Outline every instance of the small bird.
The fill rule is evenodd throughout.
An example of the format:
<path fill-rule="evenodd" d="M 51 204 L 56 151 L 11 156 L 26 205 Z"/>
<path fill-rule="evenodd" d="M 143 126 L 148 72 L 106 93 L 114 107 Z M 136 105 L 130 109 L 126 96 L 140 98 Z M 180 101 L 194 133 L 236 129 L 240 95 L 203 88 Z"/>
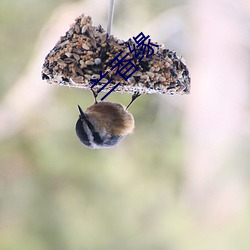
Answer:
<path fill-rule="evenodd" d="M 75 127 L 76 133 L 80 141 L 87 147 L 92 149 L 105 148 L 110 148 L 118 145 L 123 138 L 127 135 L 132 133 L 134 129 L 134 118 L 132 114 L 128 112 L 128 109 L 135 100 L 141 95 L 139 92 L 135 92 L 132 96 L 130 103 L 126 107 L 118 103 L 106 102 L 98 102 L 97 99 L 98 94 L 92 88 L 91 90 L 94 97 L 94 104 L 87 108 L 85 112 L 82 109 L 78 104 L 79 113 L 80 113 Z"/>
<path fill-rule="evenodd" d="M 85 113 L 78 104 L 78 107 L 80 114 L 76 124 L 76 133 L 81 142 L 86 146 L 92 149 L 103 148 L 109 148 L 118 145 L 121 140 L 127 135 L 133 132 L 134 126 L 134 119 L 132 115 L 126 109 L 123 105 L 117 103 L 107 102 L 96 102 L 91 106 L 87 108 Z"/>

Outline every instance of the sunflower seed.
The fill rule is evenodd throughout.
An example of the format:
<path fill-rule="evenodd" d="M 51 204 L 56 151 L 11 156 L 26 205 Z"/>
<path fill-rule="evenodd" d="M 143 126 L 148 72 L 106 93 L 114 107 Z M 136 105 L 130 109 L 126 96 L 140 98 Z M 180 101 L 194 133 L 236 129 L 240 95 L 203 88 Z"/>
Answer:
<path fill-rule="evenodd" d="M 77 83 L 83 83 L 84 81 L 82 76 L 75 76 L 77 77 L 72 77 L 72 80 Z"/>
<path fill-rule="evenodd" d="M 83 42 L 82 47 L 83 49 L 88 50 L 91 48 L 86 44 L 84 43 Z"/>
<path fill-rule="evenodd" d="M 76 59 L 71 58 L 67 58 L 63 60 L 65 62 L 63 63 L 69 64 L 76 61 L 74 60 Z"/>
<path fill-rule="evenodd" d="M 84 64 L 89 65 L 94 65 L 94 62 L 90 60 L 88 60 L 84 62 L 86 63 Z"/>

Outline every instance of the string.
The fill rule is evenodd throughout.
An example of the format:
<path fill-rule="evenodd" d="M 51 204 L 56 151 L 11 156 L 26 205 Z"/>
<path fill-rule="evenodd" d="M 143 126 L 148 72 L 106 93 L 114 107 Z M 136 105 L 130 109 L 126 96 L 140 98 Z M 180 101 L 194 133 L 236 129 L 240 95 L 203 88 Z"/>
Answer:
<path fill-rule="evenodd" d="M 115 0 L 110 0 L 110 4 L 109 8 L 108 17 L 107 32 L 109 34 L 111 34 L 113 20 L 114 10 L 115 4 Z"/>

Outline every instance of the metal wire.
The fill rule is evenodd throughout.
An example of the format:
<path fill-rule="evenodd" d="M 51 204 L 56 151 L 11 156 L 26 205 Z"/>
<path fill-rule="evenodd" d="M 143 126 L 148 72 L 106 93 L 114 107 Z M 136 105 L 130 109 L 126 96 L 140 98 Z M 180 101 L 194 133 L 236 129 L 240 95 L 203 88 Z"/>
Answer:
<path fill-rule="evenodd" d="M 111 34 L 113 20 L 114 10 L 115 4 L 115 0 L 110 0 L 110 4 L 109 8 L 108 17 L 107 32 L 109 34 Z"/>

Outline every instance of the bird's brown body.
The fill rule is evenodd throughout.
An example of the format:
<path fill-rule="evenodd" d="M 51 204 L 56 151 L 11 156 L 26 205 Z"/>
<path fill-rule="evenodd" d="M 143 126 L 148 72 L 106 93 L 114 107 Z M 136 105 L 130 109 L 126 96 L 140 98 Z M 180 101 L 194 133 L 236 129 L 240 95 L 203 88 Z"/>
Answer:
<path fill-rule="evenodd" d="M 87 108 L 85 112 L 78 106 L 80 113 L 79 118 L 76 124 L 76 133 L 81 142 L 86 146 L 93 149 L 100 148 L 109 148 L 118 145 L 121 140 L 127 135 L 133 132 L 134 126 L 134 120 L 133 116 L 129 113 L 123 105 L 117 103 L 107 102 L 97 102 L 91 106 Z"/>
<path fill-rule="evenodd" d="M 126 112 L 125 107 L 120 104 L 116 103 L 108 102 L 100 102 L 91 106 L 86 109 L 85 113 L 89 118 L 89 119 L 95 127 L 100 132 L 105 130 L 108 133 L 112 135 L 126 135 L 132 133 L 132 132 L 134 128 L 134 119 L 132 115 L 127 111 Z"/>

